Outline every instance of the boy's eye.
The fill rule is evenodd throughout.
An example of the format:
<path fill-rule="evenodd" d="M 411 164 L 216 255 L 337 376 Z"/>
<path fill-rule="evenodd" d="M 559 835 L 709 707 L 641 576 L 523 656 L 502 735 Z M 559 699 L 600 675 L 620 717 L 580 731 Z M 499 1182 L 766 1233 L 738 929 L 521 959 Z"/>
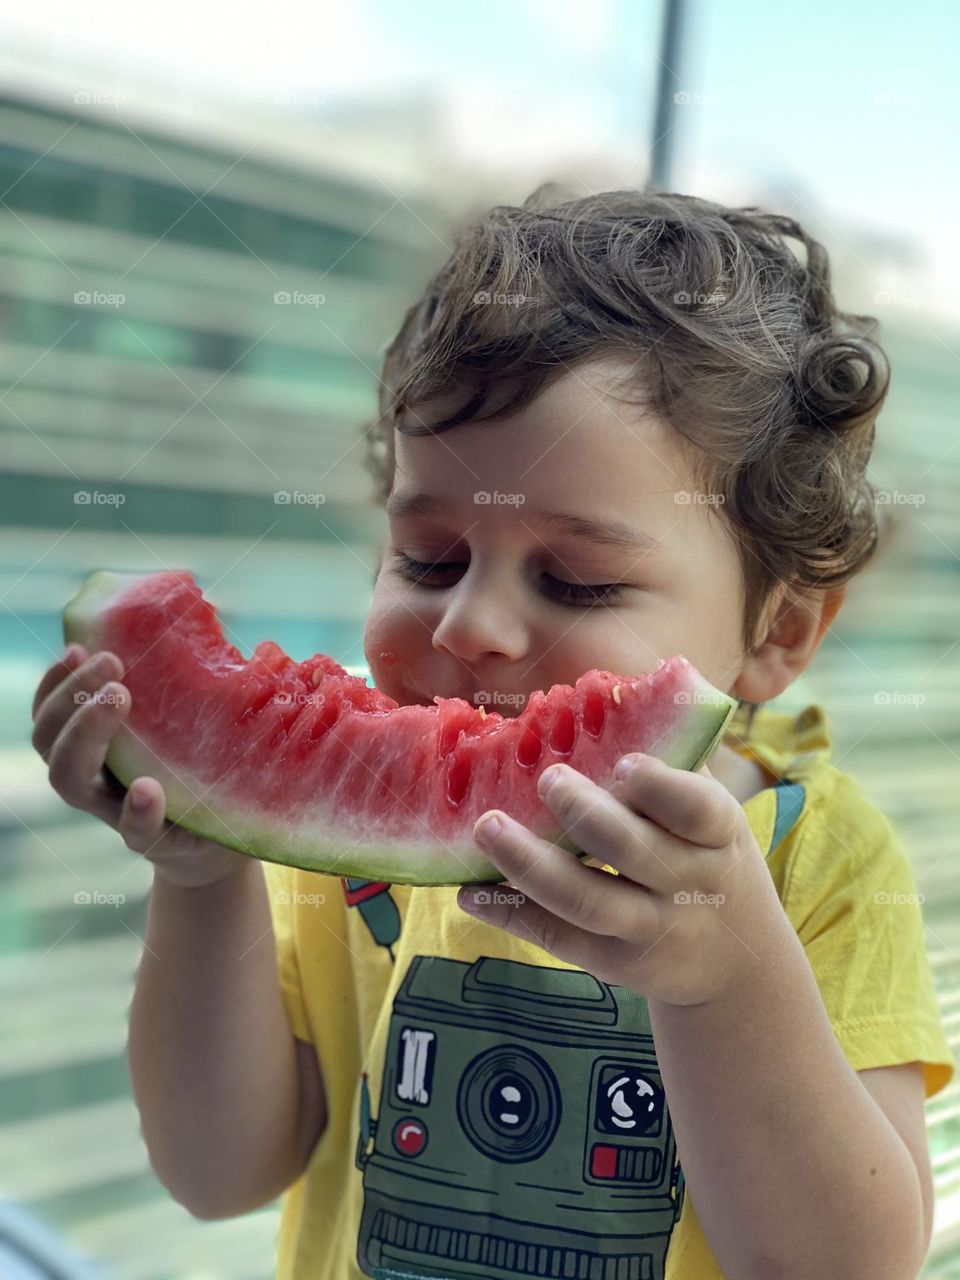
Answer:
<path fill-rule="evenodd" d="M 397 552 L 395 557 L 397 570 L 401 575 L 414 582 L 420 582 L 429 577 L 436 575 L 442 576 L 465 567 L 464 562 L 425 562 L 412 558 L 401 552 Z"/>
<path fill-rule="evenodd" d="M 622 592 L 622 585 L 617 583 L 601 584 L 591 584 L 571 583 L 544 573 L 544 577 L 549 583 L 549 592 L 562 601 L 586 604 L 609 602 L 618 598 Z"/>
<path fill-rule="evenodd" d="M 623 586 L 618 583 L 590 584 L 573 583 L 543 572 L 541 579 L 545 594 L 562 602 L 587 605 L 615 600 L 622 594 Z M 419 584 L 441 588 L 452 584 L 451 575 L 459 576 L 459 572 L 467 566 L 462 562 L 424 562 L 398 552 L 395 557 L 397 572 L 406 579 Z M 442 581 L 429 581 L 439 577 Z"/>

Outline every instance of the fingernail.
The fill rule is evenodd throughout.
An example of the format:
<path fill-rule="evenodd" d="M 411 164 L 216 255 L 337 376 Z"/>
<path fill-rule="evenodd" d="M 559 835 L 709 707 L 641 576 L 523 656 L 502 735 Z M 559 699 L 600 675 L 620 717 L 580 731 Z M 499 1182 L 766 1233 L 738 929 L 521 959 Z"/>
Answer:
<path fill-rule="evenodd" d="M 108 675 L 112 673 L 115 665 L 113 658 L 108 654 L 101 654 L 95 661 L 93 665 L 93 670 L 99 674 Z"/>
<path fill-rule="evenodd" d="M 560 768 L 556 766 L 551 766 L 542 773 L 539 780 L 539 791 L 542 796 L 546 794 L 555 784 L 559 780 L 561 772 Z"/>
<path fill-rule="evenodd" d="M 132 789 L 132 804 L 134 808 L 142 810 L 149 806 L 149 795 L 142 789 L 136 787 Z"/>
<path fill-rule="evenodd" d="M 623 757 L 618 761 L 614 771 L 614 777 L 618 780 L 622 780 L 637 764 L 640 758 L 638 754 L 631 754 Z"/>
<path fill-rule="evenodd" d="M 502 825 L 499 816 L 492 814 L 480 820 L 480 821 L 474 832 L 475 839 L 482 844 L 486 844 L 492 842 L 498 835 Z"/>

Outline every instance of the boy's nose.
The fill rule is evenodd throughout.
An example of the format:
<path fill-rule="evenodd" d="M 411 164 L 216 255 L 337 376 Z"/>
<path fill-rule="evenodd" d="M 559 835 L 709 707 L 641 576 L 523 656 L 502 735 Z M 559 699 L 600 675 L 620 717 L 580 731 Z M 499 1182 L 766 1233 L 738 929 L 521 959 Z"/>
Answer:
<path fill-rule="evenodd" d="M 517 608 L 511 606 L 502 591 L 496 593 L 473 586 L 465 590 L 465 578 L 454 589 L 433 635 L 433 648 L 447 652 L 461 661 L 473 664 L 488 656 L 502 657 L 514 661 L 522 659 L 528 651 L 529 644 L 527 628 Z"/>

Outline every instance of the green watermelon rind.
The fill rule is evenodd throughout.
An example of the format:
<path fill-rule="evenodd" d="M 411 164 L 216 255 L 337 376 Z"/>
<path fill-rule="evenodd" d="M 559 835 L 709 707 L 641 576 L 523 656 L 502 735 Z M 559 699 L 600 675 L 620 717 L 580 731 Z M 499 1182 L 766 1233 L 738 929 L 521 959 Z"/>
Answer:
<path fill-rule="evenodd" d="M 207 789 L 200 783 L 195 791 L 122 724 L 112 740 L 105 761 L 108 772 L 126 789 L 138 775 L 153 776 L 164 786 L 167 818 L 190 832 L 254 858 L 322 874 L 423 886 L 503 882 L 503 874 L 476 845 L 444 845 L 426 830 L 424 843 L 402 839 L 385 844 L 358 844 L 344 848 L 345 836 L 325 836 L 315 828 L 284 827 L 261 813 L 215 812 L 201 798 Z M 674 733 L 658 747 L 657 756 L 673 766 L 694 772 L 709 760 L 722 739 L 737 706 L 736 700 L 716 689 L 704 679 L 693 704 L 677 719 Z M 64 640 L 83 644 L 91 652 L 102 646 L 96 622 L 111 598 L 142 579 L 144 575 L 100 570 L 92 574 L 63 610 Z M 554 843 L 581 858 L 586 857 L 565 834 L 550 837 Z M 598 784 L 611 786 L 612 776 Z"/>
<path fill-rule="evenodd" d="M 233 828 L 246 825 L 238 821 L 231 824 L 192 797 L 185 803 L 185 793 L 174 781 L 164 784 L 167 818 L 190 832 L 257 859 L 321 874 L 420 886 L 438 887 L 442 885 L 496 883 L 503 880 L 503 875 L 476 847 L 468 848 L 443 845 L 435 840 L 429 845 L 398 841 L 385 845 L 359 845 L 344 852 L 340 845 L 324 845 L 316 857 L 298 856 L 289 849 L 290 841 L 277 842 L 276 832 L 258 832 L 247 826 L 245 835 Z M 135 777 L 147 774 L 157 778 L 158 767 L 144 768 L 119 746 L 112 746 L 107 758 L 108 771 L 126 788 Z M 558 838 L 556 843 L 581 857 L 586 856 L 567 839 Z M 430 852 L 435 847 L 439 869 L 434 875 L 428 871 Z M 450 868 L 459 862 L 463 867 L 462 875 L 450 876 Z"/>
<path fill-rule="evenodd" d="M 99 632 L 96 623 L 111 598 L 144 578 L 142 573 L 119 572 L 108 570 L 99 570 L 90 574 L 73 597 L 65 605 L 63 613 L 63 630 L 65 642 L 83 644 L 91 652 L 100 646 Z"/>
<path fill-rule="evenodd" d="M 416 885 L 442 885 L 501 882 L 503 873 L 486 858 L 478 846 L 443 845 L 431 837 L 422 844 L 397 839 L 388 845 L 366 844 L 344 850 L 342 841 L 317 843 L 317 830 L 257 826 L 257 815 L 236 812 L 224 816 L 209 808 L 197 795 L 121 727 L 113 740 L 107 756 L 107 767 L 124 787 L 145 773 L 158 779 L 165 789 L 167 818 L 190 831 L 249 856 L 317 873 Z M 678 734 L 656 754 L 674 767 L 696 770 L 706 762 L 721 739 L 736 705 L 731 699 L 729 707 L 707 704 L 714 719 L 712 730 L 703 724 L 704 716 L 698 713 L 696 724 L 685 723 Z M 586 855 L 563 833 L 552 838 L 554 843 L 582 858 Z M 437 865 L 430 869 L 431 852 Z M 451 867 L 461 867 L 454 876 Z"/>

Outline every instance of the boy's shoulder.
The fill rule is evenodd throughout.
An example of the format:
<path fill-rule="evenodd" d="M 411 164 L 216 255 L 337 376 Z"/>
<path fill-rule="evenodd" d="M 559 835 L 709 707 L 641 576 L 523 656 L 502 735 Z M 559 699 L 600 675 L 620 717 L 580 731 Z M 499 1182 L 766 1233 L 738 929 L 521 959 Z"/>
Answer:
<path fill-rule="evenodd" d="M 934 1096 L 952 1080 L 956 1065 L 939 1019 L 937 998 L 927 952 L 922 903 L 912 862 L 889 816 L 856 779 L 837 766 L 825 708 L 814 704 L 793 713 L 761 707 L 738 746 L 736 734 L 746 721 L 737 713 L 732 745 L 741 750 L 746 745 L 782 782 L 747 801 L 744 809 L 754 806 L 753 826 L 757 828 L 757 816 L 775 807 L 788 815 L 785 837 L 775 841 L 766 858 L 785 912 L 805 951 L 834 1032 L 849 1062 L 858 1070 L 916 1061 L 924 1061 L 926 1098 Z"/>
<path fill-rule="evenodd" d="M 740 753 L 753 756 L 779 780 L 814 783 L 831 765 L 833 746 L 826 710 L 819 704 L 810 704 L 795 712 L 764 703 L 751 709 L 750 704 L 741 704 L 729 722 L 724 741 Z"/>
<path fill-rule="evenodd" d="M 861 928 L 876 925 L 877 912 L 894 905 L 900 906 L 899 921 L 906 928 L 920 911 L 913 866 L 891 821 L 857 779 L 836 766 L 826 709 L 816 703 L 795 712 L 760 706 L 750 724 L 740 708 L 732 719 L 727 741 L 735 749 L 752 755 L 779 780 L 777 785 L 745 805 L 755 804 L 753 822 L 766 820 L 772 831 L 783 817 L 781 836 L 774 835 L 764 848 L 784 909 L 802 938 L 817 936 L 824 927 L 836 927 L 842 919 Z"/>

